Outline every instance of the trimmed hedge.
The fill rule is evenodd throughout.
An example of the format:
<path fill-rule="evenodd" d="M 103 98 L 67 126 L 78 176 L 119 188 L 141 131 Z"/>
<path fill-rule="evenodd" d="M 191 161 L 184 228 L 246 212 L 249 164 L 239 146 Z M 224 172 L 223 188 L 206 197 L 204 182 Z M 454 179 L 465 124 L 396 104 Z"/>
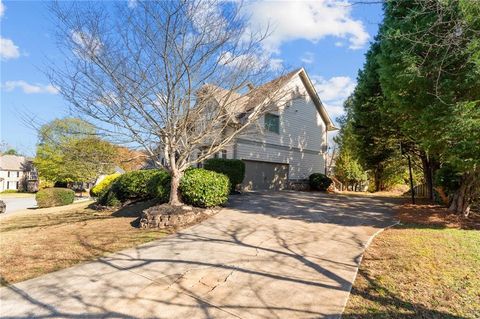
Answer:
<path fill-rule="evenodd" d="M 245 176 L 245 164 L 243 161 L 234 159 L 223 159 L 210 159 L 205 162 L 204 167 L 205 169 L 226 175 L 229 179 L 231 187 L 231 192 L 234 192 L 236 185 L 242 183 Z"/>
<path fill-rule="evenodd" d="M 110 187 L 109 186 L 122 174 L 117 173 L 113 173 L 115 174 L 108 175 L 103 178 L 100 182 L 90 189 L 90 196 L 94 197 L 98 197 L 101 193 L 103 193 L 105 189 Z"/>
<path fill-rule="evenodd" d="M 212 207 L 221 205 L 227 202 L 230 189 L 230 185 L 229 178 L 223 174 L 199 168 L 199 169 L 188 169 L 181 180 L 179 189 L 180 189 L 184 203 L 199 207 Z"/>
<path fill-rule="evenodd" d="M 321 173 L 314 173 L 309 176 L 309 182 L 311 190 L 326 191 L 333 182 L 329 177 Z"/>
<path fill-rule="evenodd" d="M 128 200 L 140 200 L 145 199 L 158 198 L 163 202 L 169 201 L 170 181 L 171 179 L 169 173 L 164 170 L 156 169 L 150 170 L 143 170 L 127 172 L 116 178 L 114 182 L 100 193 L 97 201 L 100 205 L 109 206 L 118 206 Z"/>
<path fill-rule="evenodd" d="M 38 207 L 43 208 L 47 207 L 60 206 L 67 205 L 73 203 L 75 195 L 74 191 L 70 189 L 64 188 L 47 188 L 37 192 L 35 197 L 37 202 Z"/>

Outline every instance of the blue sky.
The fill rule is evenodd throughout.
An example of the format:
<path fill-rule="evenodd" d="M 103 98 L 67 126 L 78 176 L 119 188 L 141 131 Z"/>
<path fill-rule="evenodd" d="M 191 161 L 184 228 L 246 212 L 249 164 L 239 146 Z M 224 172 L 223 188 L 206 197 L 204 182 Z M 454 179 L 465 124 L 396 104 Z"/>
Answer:
<path fill-rule="evenodd" d="M 318 0 L 313 2 L 305 1 L 260 1 L 250 2 L 246 9 L 250 17 L 252 29 L 268 22 L 273 28 L 271 37 L 265 45 L 265 49 L 275 62 L 292 69 L 303 66 L 316 84 L 319 95 L 333 119 L 341 114 L 343 101 L 353 90 L 357 73 L 364 63 L 364 56 L 369 43 L 377 32 L 382 16 L 381 4 L 350 5 L 345 1 Z M 57 52 L 54 34 L 54 27 L 49 12 L 47 3 L 38 1 L 2 1 L 0 8 L 1 37 L 0 54 L 1 63 L 0 82 L 0 104 L 1 141 L 27 155 L 34 155 L 37 138 L 35 130 L 26 123 L 24 114 L 34 117 L 39 122 L 44 122 L 69 115 L 69 106 L 50 84 L 43 72 L 49 60 L 61 61 L 61 57 Z M 134 6 L 134 0 L 130 0 L 124 4 Z"/>

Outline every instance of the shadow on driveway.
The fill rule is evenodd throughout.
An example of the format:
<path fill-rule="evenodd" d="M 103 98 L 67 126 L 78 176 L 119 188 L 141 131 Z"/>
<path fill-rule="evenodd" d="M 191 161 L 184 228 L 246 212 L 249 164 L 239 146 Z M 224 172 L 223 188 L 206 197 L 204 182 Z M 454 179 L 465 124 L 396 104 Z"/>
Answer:
<path fill-rule="evenodd" d="M 284 191 L 272 193 L 254 193 L 233 197 L 228 207 L 212 218 L 161 240 L 117 253 L 94 262 L 83 264 L 1 289 L 1 314 L 3 318 L 121 318 L 338 318 L 346 302 L 365 244 L 373 233 L 393 222 L 392 203 L 380 199 Z"/>

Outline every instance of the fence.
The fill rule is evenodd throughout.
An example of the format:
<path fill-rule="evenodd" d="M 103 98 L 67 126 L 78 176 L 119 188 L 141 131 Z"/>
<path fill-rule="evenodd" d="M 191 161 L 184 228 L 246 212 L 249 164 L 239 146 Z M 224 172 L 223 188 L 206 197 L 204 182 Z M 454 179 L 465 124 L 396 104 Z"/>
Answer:
<path fill-rule="evenodd" d="M 425 184 L 420 184 L 413 187 L 415 188 L 413 188 L 415 196 L 419 198 L 429 198 L 429 192 L 428 185 L 424 183 Z M 403 194 L 406 195 L 411 195 L 411 191 L 410 190 Z"/>

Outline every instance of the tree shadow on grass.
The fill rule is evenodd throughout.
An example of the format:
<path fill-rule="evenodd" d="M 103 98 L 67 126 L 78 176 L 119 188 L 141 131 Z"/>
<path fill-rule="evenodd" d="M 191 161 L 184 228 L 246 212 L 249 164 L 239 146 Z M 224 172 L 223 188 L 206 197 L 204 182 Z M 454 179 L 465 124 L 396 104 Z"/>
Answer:
<path fill-rule="evenodd" d="M 371 313 L 347 313 L 342 315 L 342 318 L 347 319 L 366 319 L 389 318 L 402 318 L 443 319 L 466 319 L 466 317 L 456 315 L 428 308 L 421 304 L 403 300 L 387 288 L 383 286 L 366 272 L 360 269 L 358 272 L 357 276 L 365 280 L 368 284 L 368 286 L 364 288 L 353 288 L 351 292 L 351 296 L 358 296 L 365 300 L 371 301 L 381 305 L 383 309 L 370 312 Z"/>

